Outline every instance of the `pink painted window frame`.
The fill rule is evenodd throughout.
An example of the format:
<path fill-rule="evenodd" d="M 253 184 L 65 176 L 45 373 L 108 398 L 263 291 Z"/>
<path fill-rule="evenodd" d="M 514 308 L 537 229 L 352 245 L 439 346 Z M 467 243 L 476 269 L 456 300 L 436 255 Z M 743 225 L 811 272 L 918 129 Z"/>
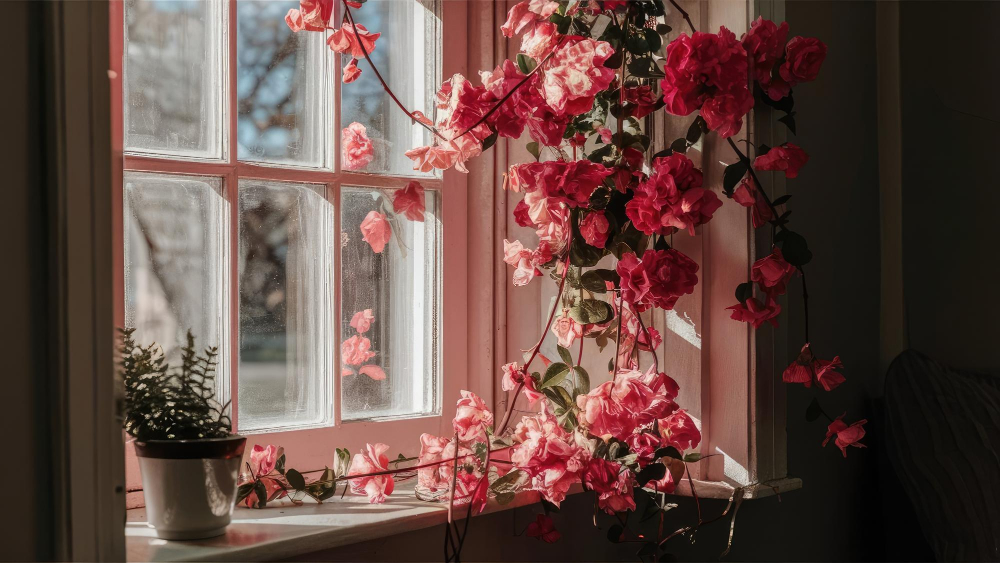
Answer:
<path fill-rule="evenodd" d="M 425 432 L 437 435 L 449 434 L 454 411 L 454 398 L 470 385 L 467 344 L 469 323 L 490 323 L 493 319 L 468 306 L 467 217 L 469 176 L 449 169 L 441 178 L 419 178 L 424 187 L 441 193 L 441 231 L 443 240 L 441 344 L 441 414 L 385 421 L 341 421 L 340 378 L 331 373 L 334 384 L 334 425 L 329 427 L 247 434 L 247 449 L 256 444 L 283 445 L 290 464 L 301 469 L 315 469 L 330 465 L 335 446 L 357 451 L 367 442 L 384 442 L 391 445 L 393 454 L 416 455 L 419 449 L 418 435 Z M 334 158 L 334 170 L 307 169 L 299 167 L 242 162 L 237 159 L 234 142 L 237 122 L 236 105 L 236 0 L 228 0 L 228 118 L 226 162 L 212 162 L 133 155 L 123 152 L 122 72 L 124 49 L 124 1 L 112 0 L 110 12 L 112 100 L 112 141 L 116 165 L 113 171 L 114 313 L 117 326 L 124 326 L 124 256 L 123 177 L 125 171 L 221 177 L 223 181 L 223 191 L 230 210 L 229 259 L 229 370 L 234 428 L 239 432 L 237 412 L 239 359 L 238 228 L 238 180 L 245 179 L 284 181 L 324 186 L 327 199 L 336 206 L 334 232 L 340 231 L 339 206 L 341 185 L 384 188 L 403 188 L 413 177 L 356 173 L 340 170 L 340 158 Z M 467 70 L 470 57 L 479 57 L 475 49 L 493 47 L 485 44 L 470 45 L 467 24 L 469 3 L 441 1 L 443 78 Z M 126 481 L 129 508 L 142 506 L 141 479 L 132 446 L 126 445 Z M 339 123 L 341 58 L 329 53 L 335 60 L 333 74 L 335 108 L 334 123 Z M 334 288 L 340 288 L 340 244 L 334 244 Z M 339 291 L 335 291 L 333 319 L 341 319 Z M 340 321 L 334 323 L 335 343 L 340 343 Z M 335 155 L 340 155 L 339 135 L 334 135 Z M 339 345 L 333 347 L 338 358 L 333 365 L 339 365 Z M 411 108 L 429 112 L 429 108 Z"/>

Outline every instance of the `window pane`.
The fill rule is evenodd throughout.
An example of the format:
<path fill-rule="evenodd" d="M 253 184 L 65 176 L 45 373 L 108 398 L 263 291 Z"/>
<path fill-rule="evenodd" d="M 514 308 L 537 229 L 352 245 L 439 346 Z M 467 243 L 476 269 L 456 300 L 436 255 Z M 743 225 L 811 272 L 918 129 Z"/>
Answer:
<path fill-rule="evenodd" d="M 125 117 L 124 143 L 126 151 L 218 159 L 224 158 L 222 136 L 227 127 L 224 116 L 226 52 L 223 30 L 226 25 L 225 2 L 218 0 L 127 0 L 125 7 L 125 45 L 123 106 Z"/>
<path fill-rule="evenodd" d="M 238 159 L 276 163 L 292 163 L 320 167 L 326 165 L 325 153 L 328 141 L 332 111 L 327 68 L 333 55 L 325 45 L 323 34 L 308 32 L 292 33 L 284 21 L 284 15 L 292 8 L 299 9 L 299 1 L 241 1 L 237 3 L 238 21 L 237 37 Z"/>
<path fill-rule="evenodd" d="M 342 311 L 341 328 L 342 418 L 346 420 L 439 413 L 439 327 L 441 278 L 440 221 L 438 192 L 425 191 L 426 210 L 423 221 L 413 221 L 392 212 L 391 192 L 365 188 L 344 188 L 342 194 Z M 360 226 L 372 211 L 387 215 L 392 235 L 379 254 L 363 238 Z M 351 322 L 359 312 L 361 322 Z M 368 310 L 370 323 L 363 320 Z"/>
<path fill-rule="evenodd" d="M 221 391 L 228 388 L 228 361 L 229 353 L 227 299 L 228 281 L 228 205 L 223 196 L 221 178 L 171 176 L 144 173 L 126 172 L 124 193 L 125 323 L 127 327 L 136 327 L 136 341 L 147 344 L 155 341 L 161 345 L 169 361 L 178 362 L 186 330 L 192 330 L 199 348 L 218 346 L 221 356 L 217 379 Z"/>
<path fill-rule="evenodd" d="M 402 103 L 412 111 L 420 110 L 433 120 L 433 99 L 441 80 L 440 61 L 441 29 L 438 2 L 431 0 L 369 0 L 361 9 L 352 11 L 357 23 L 382 34 L 371 56 L 385 79 Z M 413 168 L 413 162 L 403 154 L 413 148 L 430 144 L 430 134 L 412 122 L 395 104 L 384 90 L 366 61 L 359 60 L 358 67 L 363 72 L 357 81 L 342 86 L 341 129 L 356 121 L 363 125 L 374 146 L 374 160 L 358 170 L 364 172 L 419 175 Z M 351 60 L 351 56 L 341 56 L 345 66 Z M 341 160 L 345 170 L 350 168 Z"/>
<path fill-rule="evenodd" d="M 331 256 L 332 207 L 322 194 L 324 188 L 286 183 L 242 180 L 239 192 L 240 229 L 239 233 L 240 349 L 238 420 L 240 431 L 328 424 L 332 419 L 332 332 L 331 275 L 333 264 Z"/>

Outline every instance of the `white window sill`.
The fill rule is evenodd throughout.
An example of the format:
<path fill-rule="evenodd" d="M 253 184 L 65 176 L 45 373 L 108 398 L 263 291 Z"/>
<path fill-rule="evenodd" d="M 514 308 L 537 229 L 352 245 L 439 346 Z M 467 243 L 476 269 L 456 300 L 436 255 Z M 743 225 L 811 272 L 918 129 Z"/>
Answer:
<path fill-rule="evenodd" d="M 338 496 L 322 504 L 311 502 L 296 507 L 286 500 L 275 502 L 260 510 L 237 507 L 225 535 L 203 540 L 187 541 L 169 541 L 158 539 L 147 523 L 145 508 L 128 510 L 126 527 L 126 553 L 128 561 L 241 561 L 286 558 L 439 525 L 447 520 L 447 503 L 425 502 L 415 498 L 413 490 L 415 479 L 398 485 L 386 503 L 379 505 L 369 504 L 364 496 L 347 494 L 342 499 Z M 760 498 L 801 488 L 801 479 L 786 478 L 763 485 L 750 486 L 744 490 L 744 499 Z M 728 499 L 733 495 L 734 487 L 725 483 L 694 480 L 698 497 Z M 522 492 L 508 505 L 500 505 L 491 499 L 483 514 L 537 503 L 541 498 L 536 492 Z M 677 489 L 676 495 L 691 496 L 686 479 Z M 463 519 L 468 507 L 457 507 L 456 519 Z M 581 491 L 577 484 L 570 492 Z"/>
<path fill-rule="evenodd" d="M 415 498 L 413 489 L 415 479 L 398 485 L 385 504 L 370 505 L 365 497 L 348 493 L 342 499 L 338 496 L 321 504 L 312 502 L 296 507 L 286 500 L 271 503 L 264 509 L 236 508 L 226 534 L 213 538 L 191 541 L 169 541 L 158 539 L 147 523 L 145 508 L 128 510 L 126 526 L 126 556 L 128 561 L 231 561 L 268 560 L 291 557 L 443 524 L 447 519 L 448 503 L 427 502 Z M 484 512 L 489 513 L 540 502 L 538 493 L 524 492 L 507 505 L 500 505 L 491 499 Z M 456 507 L 456 518 L 464 518 L 468 507 Z"/>

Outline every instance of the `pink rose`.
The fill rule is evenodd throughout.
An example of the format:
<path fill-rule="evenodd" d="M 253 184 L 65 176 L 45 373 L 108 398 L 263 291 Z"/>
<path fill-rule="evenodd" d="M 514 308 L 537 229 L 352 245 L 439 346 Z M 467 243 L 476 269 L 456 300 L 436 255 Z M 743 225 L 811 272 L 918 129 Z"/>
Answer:
<path fill-rule="evenodd" d="M 357 66 L 357 59 L 352 59 L 348 64 L 344 66 L 343 71 L 342 79 L 344 83 L 352 83 L 360 77 L 362 71 Z"/>
<path fill-rule="evenodd" d="M 780 305 L 770 296 L 768 296 L 766 305 L 753 297 L 748 298 L 745 302 L 728 307 L 727 310 L 732 310 L 731 319 L 743 322 L 751 323 L 755 329 L 760 327 L 764 322 L 770 322 L 771 325 L 777 327 L 778 323 L 776 319 L 780 313 L 781 309 Z"/>
<path fill-rule="evenodd" d="M 555 319 L 551 331 L 557 337 L 559 346 L 566 348 L 570 348 L 575 340 L 583 337 L 584 327 L 568 315 L 567 309 L 562 316 Z"/>
<path fill-rule="evenodd" d="M 733 199 L 742 206 L 747 207 L 751 209 L 751 220 L 753 228 L 757 228 L 765 224 L 772 219 L 774 216 L 770 208 L 764 200 L 758 193 L 754 183 L 751 178 L 747 177 L 742 181 L 734 192 Z"/>
<path fill-rule="evenodd" d="M 535 21 L 528 26 L 522 38 L 520 49 L 523 53 L 536 60 L 540 60 L 547 56 L 552 49 L 556 46 L 560 37 L 557 31 L 557 25 L 548 21 Z"/>
<path fill-rule="evenodd" d="M 570 210 L 560 203 L 554 203 L 546 197 L 545 212 L 545 217 L 539 217 L 536 232 L 539 239 L 539 248 L 546 248 L 545 255 L 554 255 L 561 254 L 569 244 L 570 238 Z M 536 262 L 537 265 L 544 264 L 548 260 Z"/>
<path fill-rule="evenodd" d="M 530 11 L 528 0 L 517 3 L 509 10 L 507 20 L 501 27 L 501 32 L 505 37 L 510 38 L 524 30 L 525 27 L 539 19 L 539 15 Z"/>
<path fill-rule="evenodd" d="M 676 406 L 670 398 L 655 392 L 645 382 L 645 375 L 637 371 L 624 371 L 618 373 L 614 380 L 606 382 L 584 395 L 577 396 L 577 404 L 581 410 L 579 417 L 580 423 L 588 428 L 592 434 L 601 437 L 611 436 L 624 440 L 638 427 L 647 424 L 670 413 Z"/>
<path fill-rule="evenodd" d="M 503 375 L 501 385 L 503 391 L 511 391 L 517 388 L 517 385 L 523 382 L 523 391 L 530 404 L 534 404 L 538 400 L 544 395 L 536 389 L 534 380 L 525 370 L 516 363 L 512 362 L 502 366 Z"/>
<path fill-rule="evenodd" d="M 841 450 L 845 459 L 847 456 L 847 447 L 852 446 L 862 448 L 867 447 L 859 442 L 865 435 L 865 431 L 862 426 L 867 423 L 866 419 L 859 420 L 849 426 L 842 420 L 847 412 L 841 415 L 828 426 L 826 437 L 822 443 L 825 448 L 831 437 L 836 436 L 835 443 Z"/>
<path fill-rule="evenodd" d="M 293 32 L 304 31 L 324 31 L 328 25 L 333 13 L 334 5 L 334 0 L 300 0 L 300 5 L 299 9 L 290 9 L 285 18 L 286 23 Z"/>
<path fill-rule="evenodd" d="M 607 241 L 610 225 L 603 211 L 589 212 L 580 223 L 579 228 L 580 232 L 586 243 L 596 248 L 603 249 Z"/>
<path fill-rule="evenodd" d="M 547 104 L 556 115 L 578 115 L 590 111 L 596 94 L 608 88 L 615 76 L 615 70 L 604 66 L 604 62 L 614 54 L 614 50 L 608 43 L 591 39 L 569 40 L 561 46 L 548 61 L 542 82 L 542 92 Z"/>
<path fill-rule="evenodd" d="M 412 221 L 424 221 L 425 203 L 424 189 L 418 181 L 410 181 L 406 187 L 393 193 L 393 206 L 395 213 L 402 214 L 408 219 Z"/>
<path fill-rule="evenodd" d="M 752 108 L 754 104 L 753 96 L 747 88 L 736 89 L 732 94 L 719 94 L 707 100 L 701 108 L 701 115 L 704 119 L 709 130 L 717 131 L 722 138 L 727 138 L 739 133 L 742 128 L 743 123 L 742 119 Z"/>
<path fill-rule="evenodd" d="M 390 225 L 385 215 L 379 212 L 371 210 L 360 225 L 363 240 L 369 244 L 375 253 L 381 253 L 390 239 L 392 233 Z"/>
<path fill-rule="evenodd" d="M 780 248 L 775 247 L 770 255 L 758 260 L 752 265 L 750 278 L 752 282 L 756 282 L 768 295 L 783 295 L 786 291 L 786 285 L 796 271 L 796 268 L 784 260 Z"/>
<path fill-rule="evenodd" d="M 510 187 L 515 191 L 535 192 L 539 190 L 554 203 L 561 202 L 571 207 L 588 207 L 590 196 L 614 170 L 587 160 L 576 161 L 555 161 L 527 163 L 512 165 L 509 171 Z"/>
<path fill-rule="evenodd" d="M 842 364 L 838 355 L 829 361 L 815 358 L 811 350 L 810 344 L 808 343 L 803 346 L 798 357 L 783 371 L 782 380 L 787 383 L 801 383 L 808 388 L 815 382 L 826 391 L 831 391 L 845 381 L 845 377 L 835 370 L 842 368 Z"/>
<path fill-rule="evenodd" d="M 817 77 L 821 66 L 825 59 L 828 47 L 821 41 L 815 38 L 797 37 L 792 38 L 786 46 L 785 61 L 778 70 L 782 79 L 792 86 L 802 82 L 812 81 Z"/>
<path fill-rule="evenodd" d="M 384 371 L 381 367 L 374 365 L 364 365 L 359 368 L 359 373 L 367 376 L 373 380 L 377 381 L 386 380 L 386 375 Z"/>
<path fill-rule="evenodd" d="M 714 192 L 702 188 L 702 172 L 693 166 L 692 161 L 679 152 L 669 156 L 655 159 L 652 164 L 653 173 L 636 187 L 634 197 L 626 205 L 626 213 L 636 228 L 647 234 L 671 234 L 678 229 L 687 229 L 692 236 L 695 232 L 695 227 L 709 221 L 722 203 Z"/>
<path fill-rule="evenodd" d="M 664 444 L 674 447 L 681 452 L 697 448 L 701 440 L 701 434 L 693 419 L 684 410 L 679 409 L 657 422 L 660 434 Z"/>
<path fill-rule="evenodd" d="M 342 344 L 341 355 L 342 353 L 342 362 L 346 364 L 358 366 L 366 362 L 375 356 L 375 353 L 370 351 L 371 344 L 370 340 L 366 337 L 355 335 L 345 340 Z"/>
<path fill-rule="evenodd" d="M 630 471 L 619 463 L 599 458 L 592 458 L 589 463 L 582 479 L 584 486 L 597 493 L 598 506 L 609 514 L 631 510 L 635 510 L 635 503 L 632 492 L 632 476 Z"/>
<path fill-rule="evenodd" d="M 641 469 L 656 460 L 655 453 L 662 445 L 661 438 L 648 432 L 634 432 L 624 439 L 626 443 L 629 447 L 629 451 L 637 455 L 637 462 Z"/>
<path fill-rule="evenodd" d="M 793 178 L 797 177 L 800 168 L 807 163 L 809 156 L 799 147 L 791 143 L 785 143 L 771 149 L 766 153 L 758 157 L 754 160 L 753 167 L 758 170 L 773 171 L 784 171 L 787 178 Z"/>
<path fill-rule="evenodd" d="M 414 169 L 424 173 L 435 169 L 442 170 L 453 168 L 463 173 L 469 173 L 464 164 L 466 161 L 482 153 L 482 146 L 481 141 L 471 133 L 453 140 L 430 146 L 420 147 L 408 151 L 404 154 L 414 162 Z"/>
<path fill-rule="evenodd" d="M 741 38 L 742 44 L 753 62 L 753 69 L 754 77 L 767 92 L 771 99 L 778 100 L 788 94 L 788 84 L 779 78 L 775 82 L 772 77 L 774 66 L 783 57 L 788 31 L 788 26 L 786 22 L 782 22 L 780 26 L 769 20 L 760 17 L 752 23 L 750 30 Z"/>
<path fill-rule="evenodd" d="M 354 122 L 342 130 L 342 143 L 343 165 L 346 170 L 359 170 L 365 168 L 374 158 L 374 146 L 366 133 L 366 127 L 360 123 Z"/>
<path fill-rule="evenodd" d="M 591 456 L 590 452 L 582 443 L 578 443 L 575 433 L 567 431 L 559 424 L 555 416 L 548 412 L 547 405 L 543 400 L 540 415 L 523 417 L 514 430 L 513 437 L 515 444 L 511 451 L 510 459 L 515 467 L 524 471 L 531 477 L 530 488 L 541 493 L 546 500 L 558 506 L 565 498 L 571 486 L 581 481 L 580 473 L 586 468 Z"/>
<path fill-rule="evenodd" d="M 493 424 L 493 415 L 483 400 L 473 393 L 463 390 L 457 405 L 456 415 L 453 421 L 453 427 L 460 441 L 466 442 L 477 441 L 486 436 L 487 428 Z"/>
<path fill-rule="evenodd" d="M 437 462 L 445 462 L 417 470 L 419 485 L 433 491 L 445 491 L 449 493 L 454 480 L 456 489 L 455 504 L 465 504 L 472 498 L 472 494 L 478 486 L 482 473 L 471 449 L 463 445 L 458 446 L 457 453 L 454 440 L 435 436 L 425 433 L 420 436 L 421 447 L 417 465 L 425 465 Z M 454 460 L 457 456 L 460 469 L 458 475 L 454 477 Z M 464 468 L 473 464 L 477 467 L 471 473 Z M 480 491 L 485 492 L 486 487 L 479 487 Z"/>
<path fill-rule="evenodd" d="M 535 277 L 541 274 L 537 267 L 551 260 L 551 255 L 548 251 L 548 247 L 544 245 L 533 251 L 524 248 L 520 241 L 510 242 L 504 239 L 504 262 L 516 268 L 513 277 L 513 285 L 518 286 L 526 285 Z"/>
<path fill-rule="evenodd" d="M 388 469 L 388 458 L 384 453 L 390 449 L 388 445 L 381 443 L 373 444 L 367 444 L 365 452 L 354 455 L 347 476 L 371 474 Z M 394 481 L 392 475 L 369 476 L 348 480 L 352 493 L 367 495 L 369 502 L 373 504 L 379 504 L 385 502 L 387 495 L 391 494 L 394 488 Z"/>
<path fill-rule="evenodd" d="M 522 227 L 527 227 L 532 225 L 533 223 L 529 215 L 529 205 L 523 200 L 518 202 L 513 211 L 513 215 L 516 223 Z"/>
<path fill-rule="evenodd" d="M 333 32 L 327 41 L 328 46 L 335 52 L 343 54 L 349 54 L 355 59 L 365 57 L 365 51 L 370 54 L 374 51 L 376 40 L 380 37 L 381 33 L 369 33 L 367 29 L 361 24 L 357 24 L 355 34 L 355 27 L 348 23 L 344 23 L 341 28 Z"/>
<path fill-rule="evenodd" d="M 650 249 L 645 251 L 641 262 L 634 253 L 628 252 L 623 255 L 616 268 L 621 280 L 622 298 L 631 305 L 640 313 L 652 307 L 663 309 L 672 309 L 680 296 L 692 293 L 697 282 L 698 265 L 688 257 L 675 249 L 663 250 Z"/>
<path fill-rule="evenodd" d="M 535 522 L 531 522 L 528 526 L 525 533 L 529 537 L 534 537 L 547 543 L 553 543 L 557 541 L 561 538 L 561 533 L 556 530 L 551 518 L 544 514 L 537 514 Z M 524 5 L 526 2 L 522 2 Z"/>
<path fill-rule="evenodd" d="M 254 446 L 249 455 L 249 461 L 254 476 L 261 477 L 270 474 L 275 468 L 277 461 L 281 454 L 281 448 L 271 445 L 264 447 L 258 444 Z"/>
<path fill-rule="evenodd" d="M 365 309 L 365 310 L 357 312 L 353 315 L 349 325 L 362 334 L 368 331 L 372 323 L 375 319 L 372 309 Z"/>
<path fill-rule="evenodd" d="M 259 480 L 264 487 L 266 497 L 263 502 L 258 498 L 255 487 L 244 500 L 243 504 L 249 508 L 262 508 L 266 503 L 287 496 L 287 492 L 282 485 L 277 479 L 268 477 L 261 477 Z"/>

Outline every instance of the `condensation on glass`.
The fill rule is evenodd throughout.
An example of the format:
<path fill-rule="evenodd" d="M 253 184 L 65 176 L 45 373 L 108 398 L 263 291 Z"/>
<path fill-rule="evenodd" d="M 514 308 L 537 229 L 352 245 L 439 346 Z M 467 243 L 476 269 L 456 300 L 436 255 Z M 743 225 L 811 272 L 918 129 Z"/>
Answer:
<path fill-rule="evenodd" d="M 323 194 L 326 187 L 242 179 L 239 188 L 239 275 L 240 307 L 238 418 L 241 431 L 328 425 L 333 421 L 332 363 L 333 325 L 332 279 L 333 265 L 332 234 L 334 223 L 332 206 Z"/>
<path fill-rule="evenodd" d="M 383 33 L 370 56 L 402 103 L 412 111 L 419 111 L 434 119 L 434 96 L 441 83 L 441 25 L 439 0 L 370 0 L 361 9 L 352 12 L 357 22 L 373 32 Z M 405 156 L 405 151 L 432 143 L 430 133 L 418 126 L 398 108 L 383 88 L 366 60 L 359 60 L 357 64 L 362 73 L 359 79 L 341 87 L 341 130 L 354 122 L 362 123 L 375 148 L 375 158 L 358 172 L 385 173 L 397 175 L 423 175 L 413 169 L 413 162 Z M 342 55 L 342 65 L 348 64 L 352 57 Z"/>
<path fill-rule="evenodd" d="M 228 251 L 228 204 L 224 198 L 221 178 L 126 172 L 124 178 L 125 326 L 136 328 L 135 339 L 142 344 L 159 343 L 170 362 L 178 362 L 186 331 L 191 329 L 199 348 L 214 347 L 228 349 Z M 228 390 L 227 357 L 223 354 L 220 358 L 218 384 Z"/>
<path fill-rule="evenodd" d="M 284 163 L 314 167 L 330 167 L 327 156 L 332 127 L 332 91 L 329 68 L 335 56 L 325 44 L 325 34 L 309 32 L 292 33 L 283 19 L 289 9 L 299 9 L 299 0 L 283 1 L 265 0 L 241 1 L 237 4 L 237 142 L 237 155 L 240 160 L 280 164 Z"/>
<path fill-rule="evenodd" d="M 127 0 L 125 6 L 125 52 L 123 67 L 124 148 L 127 152 L 202 159 L 225 159 L 223 137 L 226 128 L 225 105 L 228 78 L 226 74 L 226 1 L 219 0 Z"/>
<path fill-rule="evenodd" d="M 341 414 L 343 420 L 351 420 L 436 414 L 440 412 L 440 379 L 441 251 L 440 200 L 438 192 L 427 189 L 425 221 L 413 221 L 392 214 L 391 190 L 344 187 L 341 194 L 341 293 L 342 315 L 340 325 L 342 342 L 355 337 L 354 343 L 341 347 Z M 378 254 L 363 240 L 360 225 L 371 211 L 381 212 L 391 220 L 392 236 L 382 251 Z M 350 324 L 355 313 L 371 309 L 373 320 L 365 332 L 361 333 Z M 365 338 L 370 341 L 362 347 L 375 354 L 361 363 L 353 353 L 355 364 L 343 351 L 361 344 Z"/>

